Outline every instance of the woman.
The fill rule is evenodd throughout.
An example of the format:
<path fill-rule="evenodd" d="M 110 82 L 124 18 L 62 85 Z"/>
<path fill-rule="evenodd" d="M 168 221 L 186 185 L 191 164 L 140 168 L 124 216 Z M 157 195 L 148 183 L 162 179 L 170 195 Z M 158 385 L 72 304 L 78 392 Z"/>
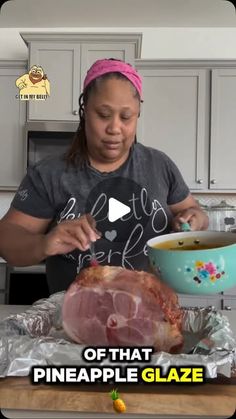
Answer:
<path fill-rule="evenodd" d="M 9 210 L 0 223 L 0 254 L 11 264 L 17 266 L 33 265 L 45 260 L 50 293 L 66 289 L 80 269 L 89 265 L 91 258 L 90 245 L 94 241 L 97 261 L 102 264 L 119 265 L 132 269 L 148 269 L 148 260 L 146 250 L 146 241 L 150 238 L 173 230 L 178 231 L 182 222 L 188 222 L 193 230 L 201 230 L 208 227 L 208 219 L 191 194 L 176 166 L 164 153 L 136 142 L 136 129 L 142 95 L 141 78 L 135 69 L 127 63 L 112 59 L 105 59 L 95 62 L 88 72 L 84 82 L 83 92 L 80 98 L 80 122 L 76 137 L 67 155 L 56 158 L 51 157 L 36 163 L 34 167 L 29 169 L 16 194 Z M 114 222 L 110 220 L 108 212 L 110 197 L 120 201 L 130 208 L 129 213 Z"/>

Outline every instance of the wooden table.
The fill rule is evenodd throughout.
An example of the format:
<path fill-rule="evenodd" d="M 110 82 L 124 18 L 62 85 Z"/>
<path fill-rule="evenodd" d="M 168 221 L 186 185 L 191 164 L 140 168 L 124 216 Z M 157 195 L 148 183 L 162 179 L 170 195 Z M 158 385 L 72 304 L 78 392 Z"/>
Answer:
<path fill-rule="evenodd" d="M 131 386 L 119 386 L 120 397 L 125 401 L 127 408 L 127 413 L 165 415 L 176 415 L 189 418 L 190 415 L 205 416 L 213 417 L 222 416 L 227 417 L 231 416 L 236 408 L 236 385 L 226 384 L 203 384 L 194 386 L 180 385 L 158 385 L 149 387 Z M 80 386 L 73 386 L 31 385 L 28 378 L 15 378 L 9 377 L 0 380 L 0 408 L 55 411 L 67 411 L 113 413 L 112 402 L 109 395 L 110 387 L 93 385 L 85 388 Z"/>

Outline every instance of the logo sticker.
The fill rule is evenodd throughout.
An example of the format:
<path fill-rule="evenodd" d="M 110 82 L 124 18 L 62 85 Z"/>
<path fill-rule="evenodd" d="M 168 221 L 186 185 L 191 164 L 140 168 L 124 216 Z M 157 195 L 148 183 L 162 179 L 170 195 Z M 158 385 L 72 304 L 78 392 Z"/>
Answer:
<path fill-rule="evenodd" d="M 42 67 L 40 66 L 34 65 L 30 68 L 29 72 L 21 76 L 17 79 L 15 83 L 19 91 L 19 95 L 15 96 L 21 100 L 46 100 L 50 94 L 50 83 Z"/>

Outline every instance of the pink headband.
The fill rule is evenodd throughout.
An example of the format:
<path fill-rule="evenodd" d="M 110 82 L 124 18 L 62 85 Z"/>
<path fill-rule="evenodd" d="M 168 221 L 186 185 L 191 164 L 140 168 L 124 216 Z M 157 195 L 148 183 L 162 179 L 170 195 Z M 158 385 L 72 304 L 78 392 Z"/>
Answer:
<path fill-rule="evenodd" d="M 140 96 L 141 99 L 142 95 L 142 81 L 140 76 L 136 70 L 129 64 L 119 60 L 111 59 L 101 59 L 103 60 L 98 60 L 90 67 L 84 80 L 84 84 L 83 89 L 85 89 L 91 81 L 104 74 L 113 72 L 117 72 L 122 74 L 134 85 Z"/>

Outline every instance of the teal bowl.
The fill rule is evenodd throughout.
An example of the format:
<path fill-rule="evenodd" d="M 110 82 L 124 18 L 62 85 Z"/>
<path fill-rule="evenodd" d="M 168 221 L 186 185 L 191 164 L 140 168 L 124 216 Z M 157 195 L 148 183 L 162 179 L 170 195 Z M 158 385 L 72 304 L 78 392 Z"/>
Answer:
<path fill-rule="evenodd" d="M 153 271 L 168 285 L 178 293 L 191 294 L 215 294 L 236 286 L 236 234 L 228 232 L 207 231 L 187 232 L 173 233 L 156 237 L 151 239 L 147 242 L 148 256 Z"/>

